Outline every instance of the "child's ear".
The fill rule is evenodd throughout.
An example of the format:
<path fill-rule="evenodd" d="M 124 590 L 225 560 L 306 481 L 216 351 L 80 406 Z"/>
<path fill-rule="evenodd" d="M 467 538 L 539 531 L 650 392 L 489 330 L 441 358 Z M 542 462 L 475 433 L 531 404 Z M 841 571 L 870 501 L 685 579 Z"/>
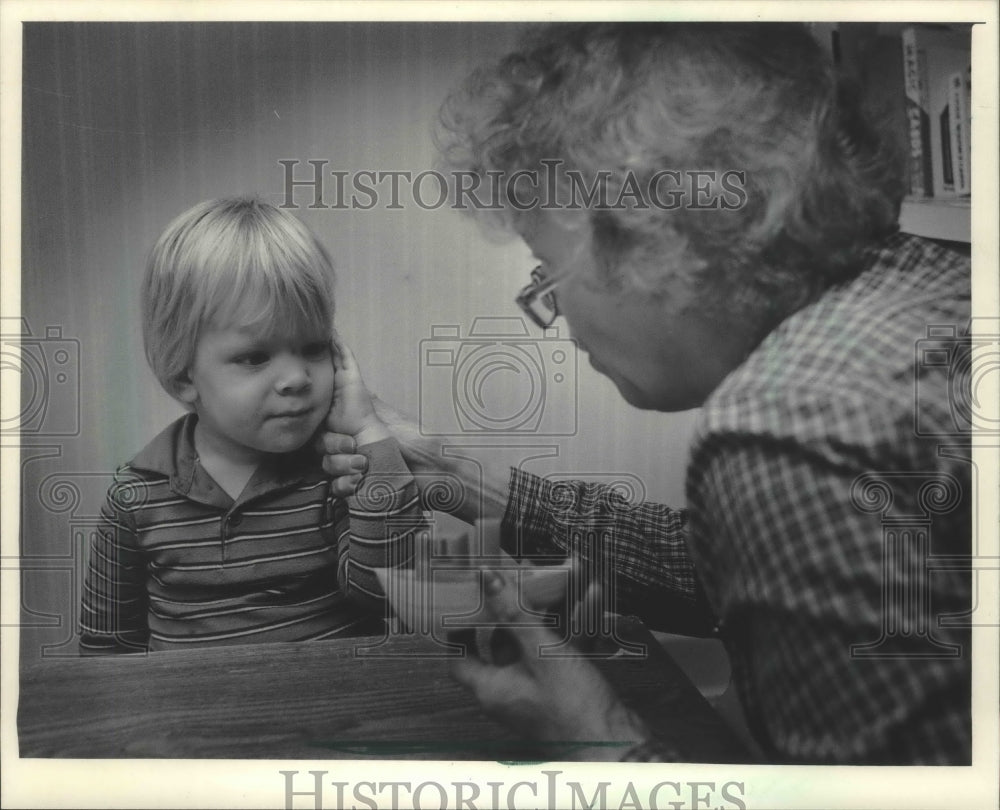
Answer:
<path fill-rule="evenodd" d="M 187 371 L 184 371 L 172 380 L 172 392 L 175 397 L 187 406 L 192 406 L 198 401 L 198 392 Z"/>

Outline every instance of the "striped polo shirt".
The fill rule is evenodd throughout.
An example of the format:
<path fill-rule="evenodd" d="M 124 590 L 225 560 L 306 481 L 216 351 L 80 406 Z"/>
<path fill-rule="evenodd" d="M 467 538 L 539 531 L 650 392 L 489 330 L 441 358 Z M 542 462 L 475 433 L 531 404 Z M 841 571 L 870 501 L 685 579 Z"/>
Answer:
<path fill-rule="evenodd" d="M 200 466 L 193 440 L 197 416 L 191 413 L 170 425 L 131 461 L 118 470 L 101 513 L 102 522 L 92 542 L 80 621 L 80 645 L 82 653 L 133 652 L 232 644 L 308 640 L 382 632 L 387 606 L 373 569 L 406 563 L 412 556 L 414 538 L 424 525 L 416 487 L 394 440 L 389 439 L 358 448 L 370 460 L 363 490 L 347 500 L 335 496 L 313 450 L 309 447 L 262 464 L 235 501 Z"/>

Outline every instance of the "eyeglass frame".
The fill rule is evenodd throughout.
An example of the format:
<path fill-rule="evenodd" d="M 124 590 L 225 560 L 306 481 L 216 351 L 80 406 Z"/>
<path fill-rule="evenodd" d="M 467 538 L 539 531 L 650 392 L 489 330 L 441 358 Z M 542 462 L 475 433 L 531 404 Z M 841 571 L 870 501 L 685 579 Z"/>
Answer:
<path fill-rule="evenodd" d="M 562 278 L 551 279 L 546 277 L 541 264 L 531 270 L 531 282 L 522 288 L 516 297 L 515 301 L 521 309 L 532 321 L 537 326 L 542 329 L 549 329 L 558 317 L 560 313 L 554 291 L 556 286 L 561 282 Z M 542 318 L 532 307 L 533 303 L 540 300 L 544 301 L 548 295 L 552 316 L 546 323 Z"/>

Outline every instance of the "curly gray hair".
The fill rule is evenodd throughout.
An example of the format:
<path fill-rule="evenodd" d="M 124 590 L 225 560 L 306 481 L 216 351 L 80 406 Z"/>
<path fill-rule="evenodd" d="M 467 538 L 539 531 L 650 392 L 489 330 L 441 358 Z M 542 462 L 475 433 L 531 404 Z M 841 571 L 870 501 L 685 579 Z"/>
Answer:
<path fill-rule="evenodd" d="M 597 254 L 610 282 L 657 295 L 669 273 L 683 271 L 730 313 L 751 313 L 771 325 L 825 289 L 858 273 L 864 252 L 895 230 L 904 189 L 903 161 L 895 142 L 865 115 L 858 99 L 802 24 L 627 23 L 554 25 L 532 30 L 519 50 L 476 72 L 442 106 L 440 143 L 449 167 L 486 177 L 488 172 L 509 174 L 560 160 L 560 184 L 573 172 L 584 178 L 607 174 L 609 199 L 617 199 L 630 183 L 647 184 L 668 170 L 738 172 L 743 181 L 741 204 L 728 210 L 656 205 L 591 206 L 588 212 Z M 532 213 L 507 200 L 498 215 L 505 227 Z"/>

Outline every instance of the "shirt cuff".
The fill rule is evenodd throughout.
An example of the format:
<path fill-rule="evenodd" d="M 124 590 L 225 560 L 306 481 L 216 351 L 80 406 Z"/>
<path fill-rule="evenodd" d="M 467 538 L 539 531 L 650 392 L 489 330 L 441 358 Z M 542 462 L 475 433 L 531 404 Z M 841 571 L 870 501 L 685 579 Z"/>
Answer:
<path fill-rule="evenodd" d="M 409 469 L 402 455 L 399 443 L 395 438 L 388 438 L 357 447 L 356 453 L 366 456 L 368 463 L 368 471 L 382 473 L 404 472 L 409 473 Z"/>
<path fill-rule="evenodd" d="M 358 447 L 357 451 L 368 459 L 368 468 L 357 491 L 348 498 L 349 507 L 354 512 L 381 513 L 388 516 L 414 507 L 417 495 L 413 477 L 402 456 L 398 442 L 393 437 Z"/>
<path fill-rule="evenodd" d="M 503 543 L 505 550 L 517 557 L 559 554 L 566 553 L 551 541 L 551 513 L 545 505 L 551 504 L 551 482 L 536 475 L 512 467 L 509 482 L 507 507 L 502 523 Z"/>

